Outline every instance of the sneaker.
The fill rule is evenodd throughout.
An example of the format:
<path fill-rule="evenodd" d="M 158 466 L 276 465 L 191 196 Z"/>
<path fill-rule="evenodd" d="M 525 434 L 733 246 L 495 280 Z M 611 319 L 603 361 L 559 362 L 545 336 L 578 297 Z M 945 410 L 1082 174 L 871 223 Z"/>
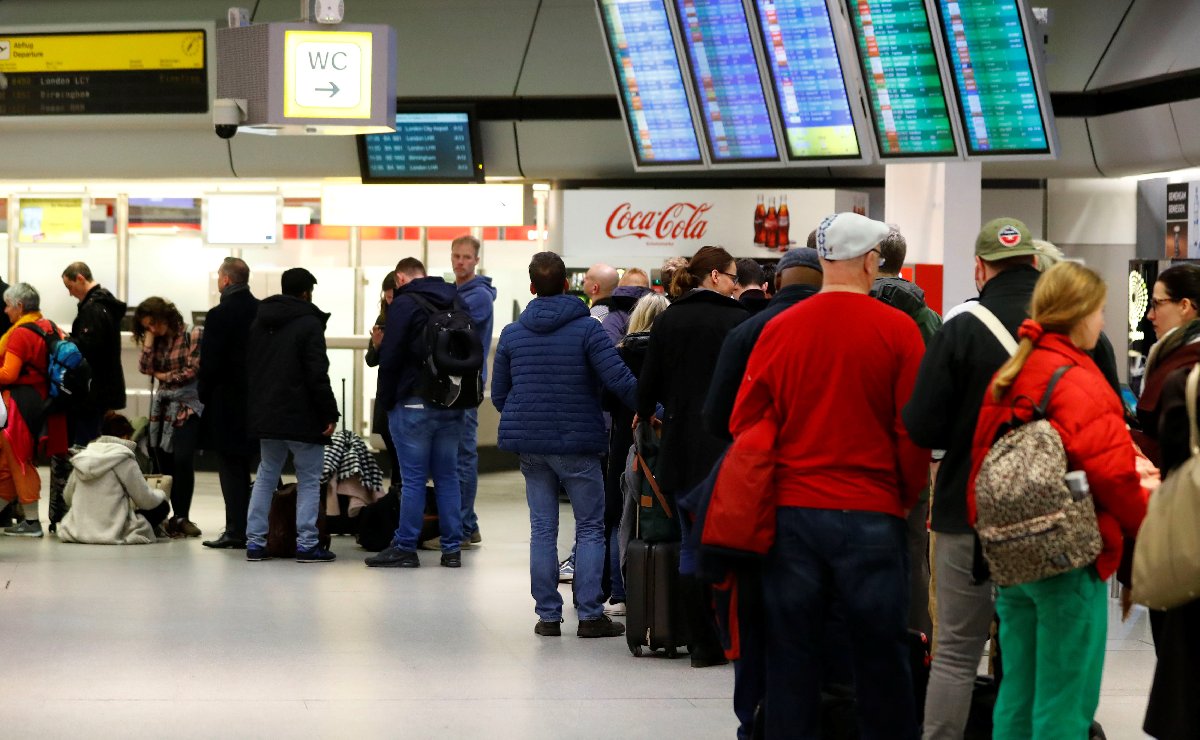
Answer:
<path fill-rule="evenodd" d="M 477 529 L 469 533 L 464 533 L 463 543 L 466 544 L 476 545 L 481 544 L 481 537 L 480 530 Z"/>
<path fill-rule="evenodd" d="M 573 581 L 574 571 L 574 562 L 570 557 L 560 563 L 558 581 L 561 583 L 569 583 Z"/>
<path fill-rule="evenodd" d="M 437 551 L 441 551 L 441 541 L 439 536 L 419 543 L 417 548 L 424 550 Z"/>
<path fill-rule="evenodd" d="M 318 544 L 312 548 L 305 550 L 297 549 L 295 560 L 299 563 L 322 563 L 336 561 L 336 555 Z"/>
<path fill-rule="evenodd" d="M 440 561 L 440 565 L 444 567 L 453 568 L 457 568 L 461 567 L 461 556 L 460 552 L 454 552 L 450 553 L 442 553 Z"/>
<path fill-rule="evenodd" d="M 627 612 L 625 601 L 611 602 L 605 604 L 604 609 L 605 614 L 611 617 L 626 616 Z"/>
<path fill-rule="evenodd" d="M 586 620 L 580 620 L 577 631 L 577 636 L 583 638 L 616 637 L 625 634 L 625 628 L 623 624 L 613 622 L 606 614 L 598 618 Z"/>
<path fill-rule="evenodd" d="M 4 535 L 35 538 L 41 538 L 45 535 L 39 520 L 24 520 L 19 523 L 3 530 Z"/>
<path fill-rule="evenodd" d="M 263 561 L 271 559 L 271 557 L 263 547 L 256 547 L 252 545 L 248 545 L 246 549 L 246 561 Z"/>
<path fill-rule="evenodd" d="M 556 621 L 539 620 L 534 629 L 535 634 L 542 636 L 561 636 L 561 619 Z"/>
<path fill-rule="evenodd" d="M 366 558 L 364 562 L 369 567 L 414 568 L 421 566 L 416 552 L 400 550 L 394 546 L 390 546 L 374 556 Z"/>

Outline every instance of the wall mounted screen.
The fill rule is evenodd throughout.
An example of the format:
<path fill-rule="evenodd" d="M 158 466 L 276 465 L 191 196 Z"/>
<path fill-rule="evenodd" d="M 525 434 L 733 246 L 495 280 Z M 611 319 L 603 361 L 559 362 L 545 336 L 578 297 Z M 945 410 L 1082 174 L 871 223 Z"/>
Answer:
<path fill-rule="evenodd" d="M 861 150 L 855 128 L 845 81 L 825 0 L 753 0 L 764 44 L 773 90 L 783 127 L 789 159 L 795 160 L 861 157 Z"/>
<path fill-rule="evenodd" d="M 484 165 L 479 143 L 478 127 L 472 110 L 414 110 L 398 106 L 394 133 L 360 135 L 358 140 L 361 177 L 364 183 L 459 183 L 484 182 Z"/>
<path fill-rule="evenodd" d="M 15 213 L 17 218 L 16 243 L 21 246 L 35 245 L 46 246 L 81 246 L 87 244 L 90 227 L 88 215 L 89 198 L 77 196 L 35 195 L 21 195 L 10 198 L 10 213 Z"/>
<path fill-rule="evenodd" d="M 744 5 L 741 0 L 675 0 L 681 34 L 686 49 L 689 69 L 704 123 L 710 159 L 713 164 L 779 160 L 779 153 Z"/>
<path fill-rule="evenodd" d="M 955 157 L 958 153 L 926 8 L 922 0 L 848 0 L 851 22 L 855 35 L 857 51 L 872 112 L 874 130 L 881 158 L 920 157 Z"/>
<path fill-rule="evenodd" d="M 598 7 L 608 43 L 622 107 L 631 138 L 638 167 L 673 165 L 702 165 L 703 161 L 691 106 L 684 83 L 683 74 L 664 0 L 598 0 Z"/>
<path fill-rule="evenodd" d="M 213 193 L 205 196 L 202 215 L 202 231 L 205 244 L 212 246 L 271 246 L 281 242 L 282 226 L 282 197 L 274 193 Z"/>
<path fill-rule="evenodd" d="M 1017 0 L 938 0 L 940 25 L 953 73 L 959 108 L 962 115 L 968 155 L 1051 154 L 1047 109 L 1039 95 L 1027 37 Z"/>

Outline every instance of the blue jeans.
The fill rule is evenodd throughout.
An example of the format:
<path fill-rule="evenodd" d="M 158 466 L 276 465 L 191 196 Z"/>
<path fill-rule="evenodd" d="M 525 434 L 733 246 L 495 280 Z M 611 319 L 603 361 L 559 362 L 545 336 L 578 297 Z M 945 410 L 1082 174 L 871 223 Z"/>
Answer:
<path fill-rule="evenodd" d="M 321 496 L 320 484 L 324 451 L 323 445 L 296 441 L 264 439 L 260 441 L 261 459 L 251 495 L 247 519 L 247 542 L 250 547 L 265 548 L 269 513 L 273 496 L 290 450 L 292 455 L 297 478 L 296 523 L 298 550 L 311 550 L 318 545 L 317 519 Z"/>
<path fill-rule="evenodd" d="M 433 479 L 438 509 L 442 552 L 447 553 L 459 552 L 463 531 L 461 516 L 461 493 L 457 473 L 458 441 L 461 435 L 464 411 L 428 407 L 421 398 L 410 398 L 398 403 L 388 413 L 389 426 L 401 468 L 401 507 L 399 523 L 391 544 L 402 551 L 415 551 L 423 521 L 426 498 L 425 488 L 427 479 Z"/>
<path fill-rule="evenodd" d="M 464 411 L 462 431 L 459 438 L 458 446 L 457 470 L 461 492 L 461 513 L 464 535 L 470 535 L 479 529 L 478 518 L 475 511 L 478 481 L 478 454 L 477 450 L 478 408 Z"/>
<path fill-rule="evenodd" d="M 544 455 L 520 454 L 520 466 L 525 479 L 531 526 L 530 559 L 531 593 L 536 602 L 535 611 L 541 620 L 558 622 L 561 618 L 563 601 L 558 589 L 558 553 L 557 549 L 559 514 L 558 494 L 560 480 L 571 501 L 576 522 L 574 591 L 578 604 L 577 611 L 580 620 L 596 619 L 603 615 L 601 579 L 605 555 L 604 532 L 604 488 L 599 454 Z"/>
<path fill-rule="evenodd" d="M 835 603 L 849 638 L 858 707 L 859 730 L 863 740 L 909 740 L 918 737 L 907 638 L 909 575 L 905 520 L 881 513 L 782 507 L 777 510 L 777 539 L 766 561 L 763 576 L 763 596 L 766 613 L 766 726 L 768 738 L 819 738 L 820 689 L 827 672 L 823 665 L 829 660 L 824 651 L 831 608 Z"/>

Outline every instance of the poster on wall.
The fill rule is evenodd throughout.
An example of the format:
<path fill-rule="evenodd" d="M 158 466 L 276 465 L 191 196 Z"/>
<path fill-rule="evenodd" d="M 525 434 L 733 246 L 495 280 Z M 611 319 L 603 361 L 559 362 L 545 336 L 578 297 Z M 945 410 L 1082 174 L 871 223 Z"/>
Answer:
<path fill-rule="evenodd" d="M 786 249 L 804 245 L 808 234 L 827 214 L 852 210 L 865 214 L 869 206 L 868 193 L 840 190 L 727 189 L 723 190 L 588 190 L 568 191 L 563 194 L 563 254 L 568 266 L 586 266 L 602 261 L 617 267 L 657 268 L 665 258 L 691 255 L 704 245 L 722 246 L 735 257 L 777 259 Z"/>
<path fill-rule="evenodd" d="M 1166 234 L 1163 256 L 1167 259 L 1180 259 L 1186 257 L 1189 246 L 1189 183 L 1172 183 L 1167 185 Z"/>

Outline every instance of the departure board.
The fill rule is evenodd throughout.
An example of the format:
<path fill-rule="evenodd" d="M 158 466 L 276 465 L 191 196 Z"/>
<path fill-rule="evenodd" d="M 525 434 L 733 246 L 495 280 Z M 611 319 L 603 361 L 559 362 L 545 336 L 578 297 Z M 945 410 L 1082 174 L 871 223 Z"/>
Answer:
<path fill-rule="evenodd" d="M 682 37 L 687 51 L 688 65 L 704 123 L 710 157 L 713 164 L 779 160 L 779 154 L 745 8 L 741 0 L 675 0 Z"/>
<path fill-rule="evenodd" d="M 0 72 L 8 83 L 0 86 L 0 116 L 36 116 L 207 113 L 209 96 L 206 57 L 206 33 L 204 29 L 171 31 L 11 34 L 0 33 Z"/>
<path fill-rule="evenodd" d="M 973 0 L 966 2 L 939 0 L 938 5 L 941 29 L 953 71 L 959 107 L 964 124 L 968 155 L 1023 154 L 1050 154 L 1050 147 L 1043 105 L 1039 97 L 1026 36 L 1017 0 Z"/>
<path fill-rule="evenodd" d="M 773 89 L 784 130 L 789 158 L 795 160 L 860 157 L 861 152 L 842 69 L 825 0 L 755 0 L 754 4 L 766 51 Z"/>
<path fill-rule="evenodd" d="M 632 141 L 637 165 L 646 167 L 658 165 L 702 165 L 703 161 L 698 137 L 664 0 L 597 0 L 613 65 L 623 110 Z"/>
<path fill-rule="evenodd" d="M 484 177 L 483 161 L 479 151 L 478 136 L 473 118 L 469 110 L 455 111 L 399 111 L 396 115 L 394 133 L 363 135 L 359 137 L 360 167 L 364 183 L 458 182 L 482 182 Z"/>
<path fill-rule="evenodd" d="M 881 158 L 957 156 L 957 149 L 927 13 L 923 0 L 847 0 L 856 40 L 856 47 L 872 111 L 874 130 Z"/>

